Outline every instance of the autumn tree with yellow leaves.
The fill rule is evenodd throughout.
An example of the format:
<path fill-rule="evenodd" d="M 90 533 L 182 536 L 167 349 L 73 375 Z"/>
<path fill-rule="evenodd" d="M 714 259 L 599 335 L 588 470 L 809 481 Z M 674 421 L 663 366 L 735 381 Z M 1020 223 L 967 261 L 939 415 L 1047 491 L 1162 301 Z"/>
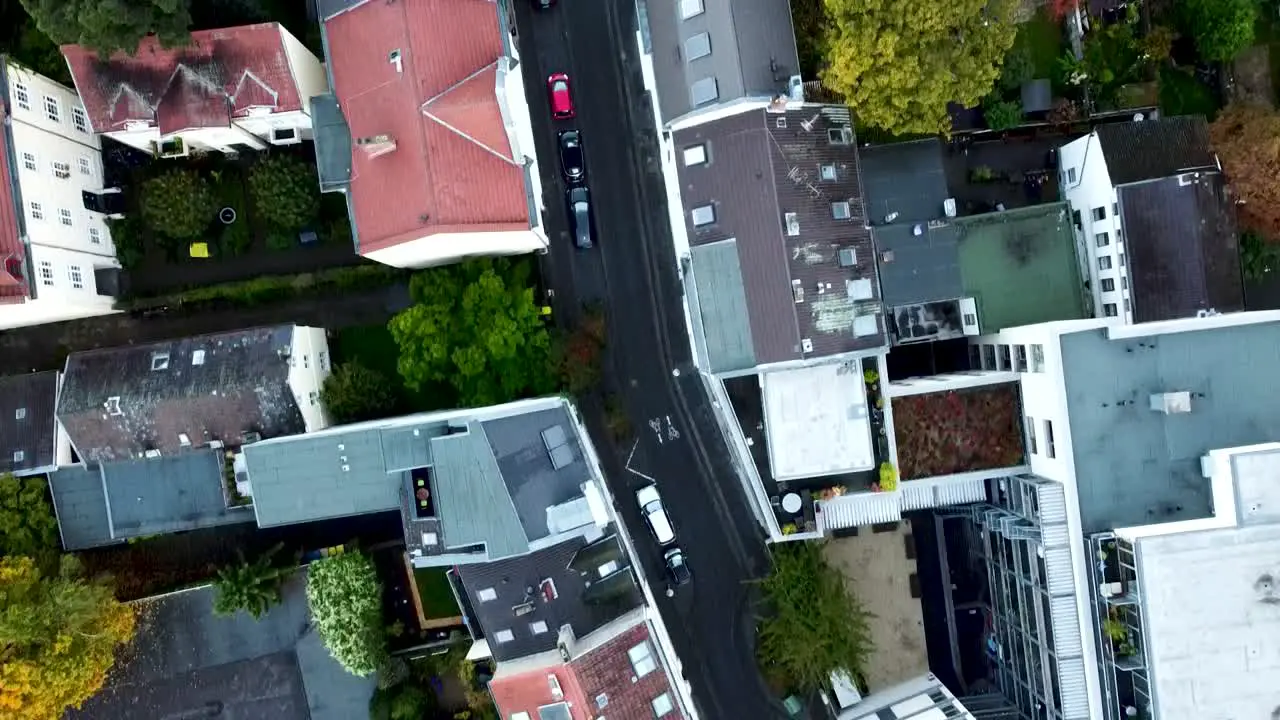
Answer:
<path fill-rule="evenodd" d="M 843 96 L 860 123 L 897 135 L 950 133 L 951 126 L 947 105 L 951 102 L 973 108 L 992 90 L 1004 58 L 1014 41 L 1017 29 L 1013 14 L 1018 0 L 823 0 L 826 17 L 822 46 L 826 67 L 821 73 L 822 84 Z"/>
<path fill-rule="evenodd" d="M 102 687 L 118 646 L 132 638 L 136 620 L 133 610 L 115 600 L 109 585 L 84 579 L 73 556 L 64 556 L 57 574 L 42 576 L 33 560 L 23 556 L 0 557 L 0 720 L 41 720 L 60 717 L 68 707 L 77 707 Z"/>

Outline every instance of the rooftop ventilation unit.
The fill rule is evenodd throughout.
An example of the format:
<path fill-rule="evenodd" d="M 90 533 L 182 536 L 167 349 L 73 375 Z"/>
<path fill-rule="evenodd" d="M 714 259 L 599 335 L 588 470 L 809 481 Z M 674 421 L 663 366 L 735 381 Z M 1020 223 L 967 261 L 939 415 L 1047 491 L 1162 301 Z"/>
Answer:
<path fill-rule="evenodd" d="M 804 353 L 809 353 L 813 352 L 813 345 L 812 340 L 808 338 L 804 338 L 801 342 L 801 346 Z"/>
<path fill-rule="evenodd" d="M 788 236 L 798 236 L 800 233 L 800 226 L 797 213 L 793 212 L 784 212 L 784 217 L 786 232 Z"/>
<path fill-rule="evenodd" d="M 1187 391 L 1156 393 L 1150 396 L 1150 406 L 1153 411 L 1159 412 L 1169 415 L 1190 413 L 1192 409 L 1191 404 L 1191 393 Z"/>
<path fill-rule="evenodd" d="M 542 431 L 542 438 L 553 468 L 559 470 L 571 464 L 574 458 L 572 450 L 568 443 L 567 433 L 562 425 L 557 424 Z"/>

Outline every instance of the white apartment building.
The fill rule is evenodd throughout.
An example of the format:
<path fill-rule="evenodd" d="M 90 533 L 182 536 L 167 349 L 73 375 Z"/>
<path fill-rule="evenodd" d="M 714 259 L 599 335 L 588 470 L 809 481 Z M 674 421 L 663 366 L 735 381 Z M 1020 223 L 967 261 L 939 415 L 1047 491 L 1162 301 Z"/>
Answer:
<path fill-rule="evenodd" d="M 0 329 L 41 324 L 113 312 L 113 295 L 118 264 L 103 209 L 103 170 L 100 146 L 76 92 L 6 58 L 0 65 L 0 88 L 3 92 L 5 123 L 0 132 L 0 251 L 4 272 L 0 274 Z"/>

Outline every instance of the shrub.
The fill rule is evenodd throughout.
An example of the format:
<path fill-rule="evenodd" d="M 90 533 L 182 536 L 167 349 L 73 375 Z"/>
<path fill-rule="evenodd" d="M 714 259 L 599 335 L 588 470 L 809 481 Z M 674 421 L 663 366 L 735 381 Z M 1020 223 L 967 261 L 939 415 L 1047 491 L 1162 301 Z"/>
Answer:
<path fill-rule="evenodd" d="M 319 210 L 319 187 L 315 167 L 287 155 L 272 155 L 258 162 L 249 173 L 249 185 L 256 213 L 262 220 L 284 231 L 296 231 L 306 226 L 314 220 Z"/>
<path fill-rule="evenodd" d="M 1020 103 L 1011 101 L 996 100 L 984 106 L 984 118 L 989 129 L 995 131 L 1000 131 L 1016 127 L 1022 122 L 1023 114 Z"/>
<path fill-rule="evenodd" d="M 276 251 L 291 250 L 297 243 L 296 233 L 281 228 L 277 226 L 273 226 L 268 229 L 266 236 L 266 244 L 269 249 Z"/>
<path fill-rule="evenodd" d="M 321 393 L 322 402 L 336 423 L 342 424 L 386 417 L 395 411 L 397 401 L 390 379 L 356 361 L 350 361 L 340 364 L 325 381 Z"/>
<path fill-rule="evenodd" d="M 273 557 L 283 546 L 278 544 L 253 562 L 247 562 L 241 554 L 238 563 L 219 570 L 213 583 L 216 593 L 213 609 L 218 615 L 230 615 L 242 610 L 258 619 L 274 605 L 281 601 L 281 586 L 294 569 L 290 567 L 273 567 Z"/>
<path fill-rule="evenodd" d="M 217 212 L 217 201 L 207 181 L 193 170 L 176 169 L 146 181 L 142 186 L 141 205 L 142 217 L 151 229 L 174 239 L 196 238 L 204 233 Z"/>
<path fill-rule="evenodd" d="M 1202 59 L 1217 62 L 1228 62 L 1252 43 L 1257 9 L 1256 0 L 1180 0 L 1177 7 L 1181 29 L 1193 39 L 1198 53 Z"/>
<path fill-rule="evenodd" d="M 143 260 L 146 254 L 145 229 L 141 220 L 134 216 L 127 216 L 120 219 L 107 219 L 106 223 L 110 238 L 116 250 L 117 259 L 125 270 L 135 269 Z"/>
<path fill-rule="evenodd" d="M 338 294 L 382 287 L 408 276 L 405 270 L 370 263 L 349 267 L 332 269 L 311 274 L 287 276 L 266 276 L 244 281 L 192 288 L 181 292 L 156 298 L 136 299 L 121 304 L 123 309 L 161 305 L 179 305 L 189 308 L 197 308 L 208 305 L 250 307 L 311 293 L 327 293 Z"/>
<path fill-rule="evenodd" d="M 355 676 L 367 676 L 376 672 L 388 658 L 388 652 L 382 614 L 381 594 L 382 589 L 372 562 L 369 558 L 358 552 L 348 552 L 316 561 L 310 567 L 306 591 L 311 614 L 321 638 L 335 660 Z"/>

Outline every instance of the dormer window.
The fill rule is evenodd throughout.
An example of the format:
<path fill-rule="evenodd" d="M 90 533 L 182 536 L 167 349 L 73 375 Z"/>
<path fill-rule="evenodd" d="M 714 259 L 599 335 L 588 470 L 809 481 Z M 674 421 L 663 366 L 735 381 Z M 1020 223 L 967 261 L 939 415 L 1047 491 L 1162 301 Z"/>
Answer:
<path fill-rule="evenodd" d="M 119 416 L 123 415 L 120 403 L 121 400 L 120 396 L 110 396 L 104 404 L 104 407 L 109 416 Z"/>
<path fill-rule="evenodd" d="M 168 369 L 170 356 L 168 352 L 153 352 L 151 360 L 151 371 L 159 371 Z"/>

